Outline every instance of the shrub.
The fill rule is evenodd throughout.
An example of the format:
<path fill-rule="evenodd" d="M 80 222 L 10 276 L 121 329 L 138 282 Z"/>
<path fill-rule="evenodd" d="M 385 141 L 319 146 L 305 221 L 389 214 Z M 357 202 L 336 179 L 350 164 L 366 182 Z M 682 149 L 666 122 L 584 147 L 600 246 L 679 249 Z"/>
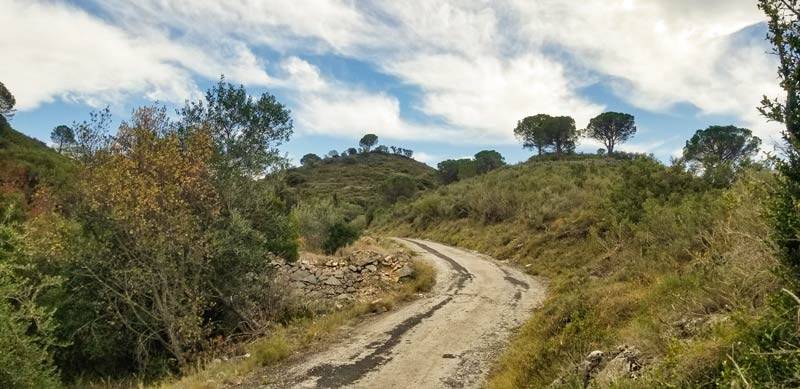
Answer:
<path fill-rule="evenodd" d="M 412 197 L 417 191 L 417 182 L 413 177 L 403 174 L 393 174 L 382 183 L 381 188 L 385 199 L 388 203 L 393 204 L 402 199 L 407 199 Z"/>
<path fill-rule="evenodd" d="M 322 199 L 318 200 L 297 204 L 293 210 L 293 214 L 297 221 L 304 249 L 309 251 L 318 252 L 322 251 L 324 242 L 329 236 L 330 229 L 335 223 L 344 221 L 344 216 L 341 209 L 335 206 L 331 200 L 327 199 Z"/>
<path fill-rule="evenodd" d="M 353 243 L 358 239 L 360 232 L 355 227 L 343 222 L 337 222 L 330 226 L 328 232 L 328 236 L 323 244 L 323 249 L 326 254 L 333 254 L 341 248 Z"/>

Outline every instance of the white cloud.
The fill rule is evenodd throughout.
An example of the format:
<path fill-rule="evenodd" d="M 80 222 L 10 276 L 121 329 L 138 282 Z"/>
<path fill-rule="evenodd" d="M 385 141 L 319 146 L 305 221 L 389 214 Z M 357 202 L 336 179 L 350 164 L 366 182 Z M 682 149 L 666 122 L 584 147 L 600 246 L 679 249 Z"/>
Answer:
<path fill-rule="evenodd" d="M 299 131 L 352 137 L 371 129 L 388 138 L 437 140 L 443 142 L 512 143 L 511 130 L 517 119 L 534 113 L 570 114 L 581 126 L 605 107 L 581 95 L 580 89 L 599 80 L 611 83 L 616 94 L 630 104 L 649 110 L 668 111 L 675 103 L 688 102 L 699 108 L 701 114 L 732 115 L 766 139 L 776 136 L 776 126 L 766 125 L 754 109 L 763 94 L 777 94 L 774 59 L 767 55 L 763 40 L 742 38 L 738 31 L 764 19 L 752 0 L 587 0 L 579 4 L 557 0 L 447 1 L 354 2 L 343 0 L 236 0 L 222 3 L 210 0 L 95 0 L 94 5 L 102 11 L 103 19 L 67 5 L 42 1 L 0 0 L 0 25 L 19 33 L 0 35 L 0 49 L 13 55 L 16 60 L 0 62 L 0 74 L 17 95 L 20 109 L 26 110 L 59 97 L 100 104 L 134 95 L 177 102 L 197 92 L 194 77 L 213 78 L 223 72 L 229 79 L 251 85 L 282 87 L 290 93 Z M 403 117 L 397 97 L 383 91 L 372 91 L 323 76 L 318 68 L 296 56 L 327 52 L 364 61 L 422 91 L 415 107 L 444 125 L 420 125 Z M 256 53 L 261 46 L 278 53 L 281 76 L 267 75 L 264 62 Z M 666 146 L 641 143 L 641 151 Z"/>
<path fill-rule="evenodd" d="M 115 27 L 77 8 L 51 2 L 0 0 L 0 25 L 12 33 L 0 34 L 0 52 L 7 53 L 6 59 L 0 62 L 0 74 L 17 99 L 19 110 L 29 110 L 58 98 L 82 102 L 95 106 L 118 102 L 132 95 L 141 95 L 154 100 L 181 101 L 197 93 L 197 88 L 192 78 L 196 74 L 212 77 L 224 72 L 234 78 L 252 83 L 267 83 L 270 79 L 261 68 L 258 60 L 243 44 L 233 44 L 214 57 L 200 48 L 175 44 L 162 34 L 147 30 L 134 34 Z"/>

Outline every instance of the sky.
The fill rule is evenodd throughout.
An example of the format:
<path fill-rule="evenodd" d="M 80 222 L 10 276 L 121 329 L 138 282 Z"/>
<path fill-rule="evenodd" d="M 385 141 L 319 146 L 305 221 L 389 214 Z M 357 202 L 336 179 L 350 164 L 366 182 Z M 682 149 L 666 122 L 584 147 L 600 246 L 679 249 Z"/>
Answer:
<path fill-rule="evenodd" d="M 512 134 L 518 120 L 539 113 L 573 116 L 580 129 L 594 116 L 607 110 L 634 114 L 639 132 L 618 150 L 651 153 L 665 161 L 679 154 L 686 140 L 697 130 L 715 124 L 748 127 L 771 149 L 779 140 L 780 126 L 765 121 L 756 110 L 763 95 L 779 96 L 775 57 L 769 53 L 764 18 L 752 0 L 548 0 L 448 1 L 226 0 L 0 0 L 0 23 L 6 32 L 0 35 L 0 79 L 16 97 L 18 111 L 11 123 L 17 130 L 47 142 L 53 126 L 86 120 L 90 111 L 109 106 L 118 121 L 127 118 L 135 107 L 158 102 L 174 109 L 198 97 L 223 74 L 228 81 L 245 86 L 251 94 L 272 93 L 293 112 L 294 135 L 281 149 L 295 162 L 307 152 L 322 154 L 355 146 L 363 133 L 377 133 L 382 144 L 413 148 L 417 160 L 433 165 L 444 159 L 468 157 L 483 149 L 499 150 L 511 163 L 530 157 Z M 592 153 L 602 146 L 597 140 L 581 139 L 578 150 Z"/>

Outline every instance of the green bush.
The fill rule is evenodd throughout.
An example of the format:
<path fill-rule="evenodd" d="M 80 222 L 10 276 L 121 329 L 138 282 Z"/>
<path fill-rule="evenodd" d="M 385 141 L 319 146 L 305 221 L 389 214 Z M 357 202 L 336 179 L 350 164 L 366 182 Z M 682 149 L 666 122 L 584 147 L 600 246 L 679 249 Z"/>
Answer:
<path fill-rule="evenodd" d="M 329 229 L 327 237 L 323 244 L 323 249 L 326 254 L 334 254 L 339 249 L 355 242 L 360 235 L 360 232 L 354 227 L 342 222 L 335 222 Z"/>
<path fill-rule="evenodd" d="M 382 183 L 381 190 L 385 199 L 389 204 L 393 204 L 400 200 L 411 198 L 417 191 L 417 181 L 411 176 L 404 174 L 393 174 Z"/>
<path fill-rule="evenodd" d="M 9 388 L 51 388 L 60 386 L 59 377 L 53 364 L 52 353 L 57 343 L 55 335 L 56 325 L 53 319 L 53 312 L 41 306 L 36 299 L 39 294 L 45 294 L 47 289 L 58 287 L 59 280 L 51 278 L 45 278 L 36 283 L 19 276 L 18 271 L 29 271 L 30 267 L 19 264 L 19 253 L 16 248 L 17 234 L 0 213 L 0 387 Z"/>
<path fill-rule="evenodd" d="M 338 222 L 342 222 L 344 218 L 343 212 L 341 208 L 334 205 L 332 201 L 328 199 L 321 199 L 300 203 L 295 206 L 292 212 L 297 221 L 304 249 L 313 252 L 321 252 L 323 249 L 323 244 L 328 237 L 331 226 Z"/>

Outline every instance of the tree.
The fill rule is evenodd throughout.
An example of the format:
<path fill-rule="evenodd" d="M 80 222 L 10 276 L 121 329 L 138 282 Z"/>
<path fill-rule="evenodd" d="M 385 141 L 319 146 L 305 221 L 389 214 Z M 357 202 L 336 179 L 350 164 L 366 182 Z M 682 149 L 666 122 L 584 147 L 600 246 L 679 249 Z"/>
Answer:
<path fill-rule="evenodd" d="M 447 184 L 458 181 L 459 165 L 459 161 L 451 159 L 439 162 L 437 166 L 438 172 L 442 183 Z"/>
<path fill-rule="evenodd" d="M 377 135 L 373 134 L 365 134 L 361 139 L 359 143 L 361 147 L 364 152 L 369 152 L 374 145 L 378 143 L 378 139 Z"/>
<path fill-rule="evenodd" d="M 723 164 L 739 165 L 742 161 L 755 155 L 758 151 L 761 141 L 758 137 L 753 136 L 751 130 L 732 126 L 718 126 L 714 125 L 704 130 L 698 130 L 691 139 L 687 141 L 683 151 L 684 160 L 701 164 L 705 170 L 711 170 Z"/>
<path fill-rule="evenodd" d="M 303 156 L 300 160 L 301 165 L 306 166 L 311 166 L 321 161 L 321 158 L 317 155 L 313 153 L 308 153 Z"/>
<path fill-rule="evenodd" d="M 293 125 L 289 110 L 272 95 L 266 92 L 256 99 L 249 95 L 243 85 L 235 86 L 227 82 L 222 76 L 218 83 L 207 91 L 204 100 L 187 103 L 180 111 L 182 118 L 181 128 L 184 132 L 191 128 L 207 127 L 213 140 L 219 160 L 218 167 L 227 173 L 251 176 L 262 174 L 281 160 L 277 147 L 284 142 L 289 140 L 293 130 Z"/>
<path fill-rule="evenodd" d="M 549 115 L 543 114 L 539 114 L 534 116 L 530 116 L 518 121 L 516 128 L 514 129 L 514 133 L 517 138 L 522 141 L 524 148 L 531 149 L 535 148 L 540 156 L 548 145 L 548 141 L 545 124 L 553 118 Z"/>
<path fill-rule="evenodd" d="M 475 169 L 478 174 L 484 174 L 492 170 L 496 169 L 505 165 L 504 159 L 502 155 L 496 151 L 492 150 L 484 150 L 475 154 L 474 159 L 475 165 Z"/>
<path fill-rule="evenodd" d="M 358 150 L 355 148 L 352 147 L 347 149 L 347 154 L 351 156 L 358 154 Z"/>
<path fill-rule="evenodd" d="M 5 86 L 1 81 L 0 84 L 0 115 L 9 120 L 14 115 L 15 111 L 14 107 L 16 103 L 15 97 L 13 95 Z"/>
<path fill-rule="evenodd" d="M 417 190 L 417 181 L 411 176 L 404 174 L 393 174 L 384 181 L 381 185 L 381 189 L 387 202 L 393 204 L 401 199 L 413 197 Z"/>
<path fill-rule="evenodd" d="M 327 154 L 326 156 L 329 158 L 338 158 L 339 156 L 339 152 L 336 150 L 330 150 Z"/>
<path fill-rule="evenodd" d="M 761 142 L 759 138 L 753 136 L 750 130 L 733 126 L 711 126 L 704 130 L 698 130 L 690 140 L 686 142 L 683 153 L 683 159 L 687 162 L 702 169 L 704 177 L 714 186 L 726 186 L 733 180 L 736 171 L 742 162 L 748 160 L 757 153 Z"/>
<path fill-rule="evenodd" d="M 560 116 L 551 118 L 545 122 L 546 142 L 554 147 L 556 158 L 560 158 L 561 154 L 574 152 L 578 135 L 576 128 L 574 119 L 568 116 Z"/>
<path fill-rule="evenodd" d="M 379 145 L 375 150 L 375 152 L 386 154 L 390 153 L 389 152 L 389 148 L 388 147 L 384 145 Z"/>
<path fill-rule="evenodd" d="M 408 149 L 402 148 L 404 149 L 400 149 L 403 156 L 404 156 L 408 158 L 412 158 L 414 152 L 410 149 Z"/>
<path fill-rule="evenodd" d="M 778 71 L 779 83 L 785 94 L 779 98 L 764 96 L 759 110 L 767 119 L 784 124 L 783 138 L 786 144 L 785 160 L 777 162 L 777 169 L 780 173 L 772 210 L 775 239 L 780 250 L 782 260 L 793 272 L 796 278 L 800 278 L 800 215 L 797 211 L 797 204 L 800 204 L 800 14 L 797 10 L 799 5 L 797 0 L 759 0 L 758 6 L 768 17 L 768 39 L 779 62 Z"/>
<path fill-rule="evenodd" d="M 590 120 L 588 127 L 587 125 L 586 134 L 590 137 L 602 141 L 606 148 L 608 156 L 612 154 L 616 145 L 628 141 L 637 132 L 634 116 L 625 113 L 611 112 L 604 112 Z"/>
<path fill-rule="evenodd" d="M 54 143 L 58 145 L 57 151 L 61 152 L 64 147 L 75 143 L 75 135 L 72 129 L 65 125 L 59 125 L 52 130 L 51 135 L 51 139 Z"/>

